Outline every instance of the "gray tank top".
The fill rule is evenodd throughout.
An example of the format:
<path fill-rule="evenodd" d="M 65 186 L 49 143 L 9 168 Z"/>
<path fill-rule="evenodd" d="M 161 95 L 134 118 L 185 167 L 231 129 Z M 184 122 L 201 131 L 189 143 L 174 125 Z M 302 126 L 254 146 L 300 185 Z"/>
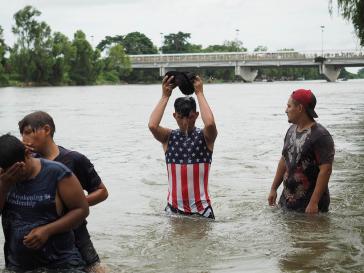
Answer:
<path fill-rule="evenodd" d="M 51 236 L 46 243 L 41 249 L 35 250 L 26 247 L 23 243 L 23 239 L 33 228 L 53 222 L 60 218 L 56 210 L 56 204 L 55 200 L 56 196 L 57 184 L 65 177 L 71 175 L 71 171 L 62 164 L 43 159 L 40 159 L 41 163 L 41 170 L 37 176 L 33 179 L 16 183 L 9 192 L 7 198 L 2 214 L 2 222 L 5 239 L 4 253 L 6 266 L 10 268 L 17 268 L 29 270 L 41 267 L 52 268 L 79 268 L 83 267 L 83 262 L 78 251 L 75 246 L 73 232 L 71 231 Z"/>

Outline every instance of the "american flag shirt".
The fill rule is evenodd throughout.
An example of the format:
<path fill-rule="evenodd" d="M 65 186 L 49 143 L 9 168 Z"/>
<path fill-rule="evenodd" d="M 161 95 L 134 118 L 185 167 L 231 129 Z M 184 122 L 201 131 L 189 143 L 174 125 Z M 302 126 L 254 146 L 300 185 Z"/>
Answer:
<path fill-rule="evenodd" d="M 167 201 L 174 208 L 187 213 L 202 213 L 211 204 L 208 192 L 208 178 L 210 167 L 212 160 L 212 152 L 207 147 L 202 129 L 196 127 L 187 135 L 179 130 L 172 130 L 169 138 L 167 150 L 165 154 L 168 174 L 168 179 L 169 185 Z"/>

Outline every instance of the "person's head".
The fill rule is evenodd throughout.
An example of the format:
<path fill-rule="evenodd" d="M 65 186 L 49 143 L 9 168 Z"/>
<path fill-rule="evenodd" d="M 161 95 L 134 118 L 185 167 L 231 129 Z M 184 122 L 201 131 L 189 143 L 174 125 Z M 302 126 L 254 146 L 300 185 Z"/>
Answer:
<path fill-rule="evenodd" d="M 46 148 L 46 145 L 52 141 L 53 141 L 53 137 L 55 130 L 55 126 L 54 122 L 52 118 L 48 113 L 41 111 L 37 111 L 27 115 L 18 123 L 19 127 L 19 130 L 24 142 L 28 144 L 33 147 L 36 152 L 42 153 L 42 150 Z"/>
<path fill-rule="evenodd" d="M 174 105 L 175 111 L 173 115 L 179 127 L 182 131 L 189 131 L 193 129 L 195 125 L 195 122 L 199 114 L 196 110 L 196 102 L 194 98 L 192 97 L 180 97 L 175 100 Z"/>
<path fill-rule="evenodd" d="M 31 168 L 30 164 L 31 158 L 30 153 L 25 147 L 23 143 L 16 137 L 9 134 L 4 135 L 0 136 L 0 168 L 5 171 L 18 162 L 23 162 L 24 164 L 21 169 L 22 173 L 25 177 L 31 175 Z"/>
<path fill-rule="evenodd" d="M 314 109 L 316 105 L 316 98 L 314 94 L 313 94 L 311 90 L 302 89 L 298 89 L 293 91 L 289 99 L 287 104 L 286 113 L 288 117 L 288 122 L 296 124 L 300 120 L 307 117 L 312 120 L 318 117 Z"/>

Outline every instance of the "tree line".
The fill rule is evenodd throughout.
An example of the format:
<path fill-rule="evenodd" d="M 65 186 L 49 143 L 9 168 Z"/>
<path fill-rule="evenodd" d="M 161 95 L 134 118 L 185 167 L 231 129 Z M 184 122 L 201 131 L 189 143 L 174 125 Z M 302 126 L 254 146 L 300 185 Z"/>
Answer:
<path fill-rule="evenodd" d="M 182 32 L 168 34 L 163 37 L 163 45 L 158 49 L 147 36 L 139 32 L 131 32 L 126 35 L 106 36 L 94 49 L 83 31 L 79 30 L 75 32 L 72 40 L 60 32 L 53 32 L 46 22 L 37 20 L 42 12 L 31 6 L 27 6 L 14 14 L 15 25 L 11 28 L 16 40 L 12 47 L 7 45 L 3 37 L 3 30 L 0 25 L 0 86 L 13 85 L 81 85 L 106 84 L 116 84 L 124 82 L 154 82 L 159 80 L 159 71 L 155 69 L 132 69 L 128 55 L 167 53 L 193 53 L 216 52 L 243 52 L 247 51 L 241 40 L 226 41 L 220 45 L 211 45 L 204 48 L 200 45 L 190 43 L 191 34 Z M 318 79 L 322 78 L 317 68 L 263 68 L 258 71 L 258 79 Z M 233 68 L 199 68 L 196 72 L 212 81 L 232 81 L 236 80 Z M 267 51 L 268 47 L 259 45 L 253 51 Z M 349 78 L 356 76 L 344 71 L 344 77 Z"/>

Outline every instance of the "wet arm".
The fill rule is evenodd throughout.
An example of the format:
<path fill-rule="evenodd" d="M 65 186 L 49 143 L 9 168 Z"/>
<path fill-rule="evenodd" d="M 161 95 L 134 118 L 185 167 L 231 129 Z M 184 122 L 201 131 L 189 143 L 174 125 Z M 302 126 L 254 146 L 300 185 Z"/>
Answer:
<path fill-rule="evenodd" d="M 97 189 L 86 196 L 86 200 L 87 200 L 89 206 L 92 206 L 97 204 L 107 199 L 108 195 L 108 192 L 104 184 L 102 182 Z"/>
<path fill-rule="evenodd" d="M 149 121 L 148 126 L 153 135 L 157 140 L 163 144 L 167 143 L 171 130 L 170 129 L 161 127 L 160 124 L 162 118 L 165 110 L 173 89 L 175 86 L 171 84 L 173 77 L 169 78 L 165 77 L 162 82 L 162 96 L 151 114 Z"/>
<path fill-rule="evenodd" d="M 208 148 L 212 151 L 215 140 L 217 136 L 217 130 L 213 114 L 205 97 L 203 93 L 203 85 L 202 80 L 197 75 L 196 78 L 194 82 L 195 93 L 197 98 L 200 110 L 202 120 L 204 124 L 204 134 Z"/>
<path fill-rule="evenodd" d="M 167 104 L 170 97 L 166 97 L 162 96 L 155 108 L 151 114 L 148 125 L 149 129 L 155 138 L 156 139 L 163 144 L 167 142 L 169 136 L 170 130 L 166 128 L 160 126 L 160 123 L 164 113 Z"/>
<path fill-rule="evenodd" d="M 68 212 L 56 221 L 46 225 L 49 236 L 50 235 L 61 233 L 75 228 L 89 215 L 89 210 L 87 202 L 81 186 L 79 182 L 73 174 L 72 176 L 66 177 L 59 182 L 57 187 L 58 193 L 62 201 L 67 208 Z"/>
<path fill-rule="evenodd" d="M 280 161 L 279 161 L 274 179 L 272 183 L 271 189 L 268 198 L 268 202 L 270 206 L 272 206 L 276 205 L 277 191 L 277 190 L 282 182 L 283 181 L 283 177 L 286 170 L 285 162 L 283 157 L 281 157 Z"/>
<path fill-rule="evenodd" d="M 319 166 L 320 170 L 316 181 L 316 185 L 314 191 L 312 195 L 309 203 L 307 207 L 306 208 L 306 213 L 317 213 L 318 211 L 318 204 L 323 194 L 326 190 L 328 186 L 328 184 L 332 171 L 332 164 L 323 164 Z"/>
<path fill-rule="evenodd" d="M 58 184 L 57 189 L 57 193 L 68 210 L 67 213 L 55 221 L 45 225 L 37 227 L 31 230 L 30 233 L 24 236 L 23 242 L 26 247 L 34 249 L 38 249 L 45 244 L 50 236 L 69 231 L 79 226 L 88 215 L 89 211 L 88 205 L 83 191 L 79 182 L 75 176 L 73 175 L 63 178 Z"/>

